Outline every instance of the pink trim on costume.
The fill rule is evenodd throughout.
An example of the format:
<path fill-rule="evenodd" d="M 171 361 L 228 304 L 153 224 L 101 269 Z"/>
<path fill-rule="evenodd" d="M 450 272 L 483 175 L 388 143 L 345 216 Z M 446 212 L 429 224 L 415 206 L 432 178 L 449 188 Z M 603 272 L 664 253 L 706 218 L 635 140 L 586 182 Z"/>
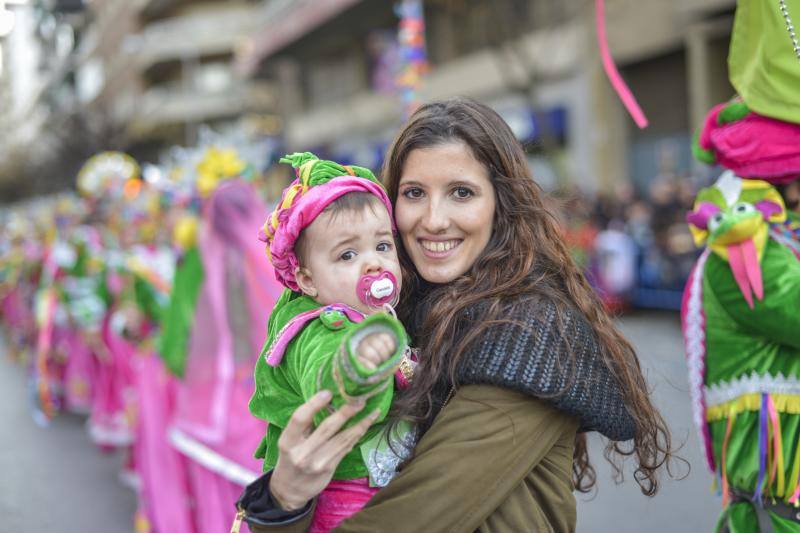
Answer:
<path fill-rule="evenodd" d="M 641 108 L 627 85 L 622 78 L 614 62 L 609 49 L 606 32 L 605 11 L 604 0 L 596 0 L 595 4 L 596 8 L 596 26 L 598 42 L 601 57 L 604 69 L 614 89 L 636 124 L 641 129 L 648 127 L 648 121 Z"/>
<path fill-rule="evenodd" d="M 761 212 L 764 219 L 768 221 L 771 216 L 778 214 L 780 214 L 783 210 L 782 206 L 775 202 L 767 200 L 763 200 L 755 203 L 755 208 Z"/>
<path fill-rule="evenodd" d="M 708 202 L 701 202 L 693 211 L 687 214 L 686 218 L 687 222 L 702 230 L 707 230 L 707 224 L 709 219 L 716 213 L 720 212 L 720 208 L 715 204 Z"/>
<path fill-rule="evenodd" d="M 348 306 L 341 304 L 335 304 L 311 310 L 292 318 L 278 335 L 270 348 L 265 355 L 267 364 L 274 367 L 279 365 L 289 344 L 302 329 L 312 320 L 318 318 L 324 311 L 339 311 L 345 314 L 349 320 L 355 323 L 359 323 L 364 320 L 364 315 L 358 311 Z"/>

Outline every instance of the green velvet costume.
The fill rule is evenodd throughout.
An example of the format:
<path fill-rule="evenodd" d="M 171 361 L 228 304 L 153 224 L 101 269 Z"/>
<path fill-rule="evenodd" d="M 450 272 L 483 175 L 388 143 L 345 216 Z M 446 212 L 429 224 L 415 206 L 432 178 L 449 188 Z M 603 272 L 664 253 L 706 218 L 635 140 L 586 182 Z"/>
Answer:
<path fill-rule="evenodd" d="M 709 465 L 721 481 L 724 509 L 717 529 L 727 526 L 732 532 L 759 531 L 757 504 L 778 499 L 793 504 L 797 501 L 800 466 L 800 291 L 800 259 L 782 231 L 785 214 L 780 196 L 763 181 L 728 178 L 729 183 L 700 191 L 690 220 L 695 237 L 708 244 L 687 283 L 682 314 L 695 421 L 701 434 Z M 774 531 L 800 531 L 800 523 L 779 516 L 766 509 Z M 740 275 L 742 262 L 734 257 L 739 249 L 750 250 L 746 280 Z M 714 225 L 692 216 L 704 210 L 717 220 Z M 730 184 L 739 185 L 738 194 L 731 190 Z M 744 295 L 752 289 L 756 297 Z M 741 243 L 748 240 L 752 243 L 742 247 Z"/>
<path fill-rule="evenodd" d="M 269 423 L 266 435 L 256 453 L 256 458 L 264 458 L 264 471 L 274 468 L 278 457 L 278 439 L 296 409 L 320 390 L 330 390 L 333 394 L 332 407 L 336 409 L 346 403 L 347 396 L 366 399 L 366 407 L 347 424 L 353 424 L 376 409 L 380 410 L 380 416 L 360 442 L 347 454 L 336 469 L 333 479 L 352 479 L 365 477 L 371 474 L 362 457 L 362 447 L 381 431 L 392 400 L 394 373 L 406 348 L 406 334 L 399 321 L 383 313 L 361 319 L 360 313 L 344 306 L 322 306 L 311 298 L 286 289 L 276 304 L 269 318 L 267 339 L 255 369 L 256 390 L 250 402 L 250 410 L 253 415 Z M 390 331 L 397 341 L 396 353 L 372 372 L 363 367 L 354 355 L 354 348 L 361 336 L 377 330 Z M 323 411 L 314 420 L 316 426 L 329 414 Z M 285 346 L 282 356 L 275 352 Z M 307 322 L 301 319 L 305 317 L 312 317 Z"/>

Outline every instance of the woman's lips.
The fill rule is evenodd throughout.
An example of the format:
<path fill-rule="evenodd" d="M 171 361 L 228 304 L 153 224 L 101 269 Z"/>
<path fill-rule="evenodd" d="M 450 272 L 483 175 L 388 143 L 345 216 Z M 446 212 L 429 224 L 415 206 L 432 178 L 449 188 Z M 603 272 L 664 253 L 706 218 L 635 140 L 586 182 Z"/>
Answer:
<path fill-rule="evenodd" d="M 462 239 L 435 240 L 423 239 L 418 239 L 418 242 L 425 256 L 438 259 L 449 257 L 453 254 L 463 241 Z"/>

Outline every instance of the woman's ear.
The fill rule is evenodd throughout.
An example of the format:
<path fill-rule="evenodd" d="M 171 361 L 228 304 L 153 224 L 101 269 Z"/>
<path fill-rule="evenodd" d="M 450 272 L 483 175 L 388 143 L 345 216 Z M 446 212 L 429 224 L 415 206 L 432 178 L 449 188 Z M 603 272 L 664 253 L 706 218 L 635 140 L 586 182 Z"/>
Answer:
<path fill-rule="evenodd" d="M 313 298 L 317 296 L 318 292 L 311 273 L 307 268 L 301 267 L 297 267 L 295 271 L 295 278 L 299 287 L 304 294 Z"/>

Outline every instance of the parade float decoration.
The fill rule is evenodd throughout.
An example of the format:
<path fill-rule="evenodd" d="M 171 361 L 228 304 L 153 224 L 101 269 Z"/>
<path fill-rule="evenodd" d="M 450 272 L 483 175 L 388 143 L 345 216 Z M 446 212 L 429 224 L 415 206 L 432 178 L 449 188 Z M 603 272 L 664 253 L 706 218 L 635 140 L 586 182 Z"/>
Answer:
<path fill-rule="evenodd" d="M 108 151 L 94 155 L 87 161 L 78 173 L 77 186 L 80 193 L 89 197 L 97 197 L 116 189 L 123 189 L 129 180 L 139 178 L 140 170 L 138 163 L 130 156 L 121 152 Z"/>

